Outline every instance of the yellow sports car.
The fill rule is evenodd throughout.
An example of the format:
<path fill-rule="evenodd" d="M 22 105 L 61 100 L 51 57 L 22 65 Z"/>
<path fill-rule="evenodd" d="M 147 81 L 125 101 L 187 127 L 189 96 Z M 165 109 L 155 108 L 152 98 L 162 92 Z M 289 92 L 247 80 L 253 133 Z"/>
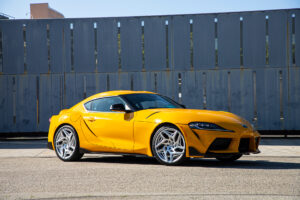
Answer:
<path fill-rule="evenodd" d="M 250 123 L 238 116 L 228 112 L 204 110 L 188 109 L 169 98 L 152 92 L 140 91 L 110 91 L 91 96 L 69 109 L 62 110 L 59 115 L 55 115 L 50 118 L 50 125 L 48 137 L 48 147 L 55 150 L 58 157 L 64 161 L 71 161 L 78 160 L 82 157 L 84 153 L 96 152 L 115 153 L 126 155 L 145 155 L 156 158 L 158 162 L 168 165 L 175 165 L 181 163 L 188 157 L 213 157 L 223 161 L 231 161 L 239 159 L 244 154 L 255 153 L 259 153 L 258 147 L 260 138 L 259 134 Z"/>

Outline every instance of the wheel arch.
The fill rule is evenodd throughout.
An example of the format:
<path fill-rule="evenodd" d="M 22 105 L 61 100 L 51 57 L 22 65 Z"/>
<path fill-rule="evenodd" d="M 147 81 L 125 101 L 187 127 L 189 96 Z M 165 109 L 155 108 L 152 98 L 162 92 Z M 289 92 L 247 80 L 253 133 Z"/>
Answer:
<path fill-rule="evenodd" d="M 79 145 L 80 147 L 80 142 L 79 138 L 78 133 L 74 126 L 69 123 L 63 123 L 61 124 L 55 129 L 52 140 L 53 144 L 53 148 L 54 146 L 54 141 L 57 131 L 63 126 L 67 125 L 72 127 L 76 133 Z"/>

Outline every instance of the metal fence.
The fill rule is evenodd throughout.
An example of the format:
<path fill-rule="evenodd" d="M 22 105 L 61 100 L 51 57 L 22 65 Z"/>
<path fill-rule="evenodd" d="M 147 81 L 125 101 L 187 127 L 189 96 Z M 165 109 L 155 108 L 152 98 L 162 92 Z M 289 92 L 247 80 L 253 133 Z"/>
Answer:
<path fill-rule="evenodd" d="M 63 108 L 68 108 L 86 97 L 102 91 L 122 89 L 154 91 L 168 96 L 184 104 L 189 108 L 224 110 L 235 113 L 254 123 L 260 130 L 300 130 L 300 44 L 300 9 L 285 10 L 189 15 L 138 17 L 34 20 L 0 20 L 0 132 L 30 132 L 47 131 L 49 124 L 48 120 L 51 115 L 56 114 Z"/>

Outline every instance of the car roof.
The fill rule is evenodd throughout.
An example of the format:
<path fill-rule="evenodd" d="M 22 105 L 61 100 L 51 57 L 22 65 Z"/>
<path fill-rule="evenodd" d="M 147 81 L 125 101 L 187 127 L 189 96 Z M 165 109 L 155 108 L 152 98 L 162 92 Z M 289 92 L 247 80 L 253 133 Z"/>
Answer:
<path fill-rule="evenodd" d="M 140 91 L 124 90 L 116 90 L 114 91 L 108 91 L 100 93 L 98 93 L 89 97 L 82 101 L 84 103 L 91 100 L 98 98 L 113 96 L 123 95 L 128 94 L 140 94 L 144 93 L 155 94 L 157 93 L 146 91 Z"/>

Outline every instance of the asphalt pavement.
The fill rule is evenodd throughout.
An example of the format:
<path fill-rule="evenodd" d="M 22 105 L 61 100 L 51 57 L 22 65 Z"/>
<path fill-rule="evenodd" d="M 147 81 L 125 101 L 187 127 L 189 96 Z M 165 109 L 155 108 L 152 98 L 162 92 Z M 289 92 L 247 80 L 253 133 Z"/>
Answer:
<path fill-rule="evenodd" d="M 273 199 L 300 199 L 300 138 L 288 139 L 263 139 L 260 148 L 261 154 L 245 156 L 233 163 L 223 163 L 213 159 L 192 159 L 179 166 L 171 167 L 158 164 L 155 159 L 140 157 L 130 158 L 114 155 L 92 154 L 85 155 L 79 162 L 63 162 L 57 158 L 54 151 L 46 149 L 47 141 L 40 138 L 34 139 L 17 138 L 6 140 L 0 140 L 0 199 Z"/>

